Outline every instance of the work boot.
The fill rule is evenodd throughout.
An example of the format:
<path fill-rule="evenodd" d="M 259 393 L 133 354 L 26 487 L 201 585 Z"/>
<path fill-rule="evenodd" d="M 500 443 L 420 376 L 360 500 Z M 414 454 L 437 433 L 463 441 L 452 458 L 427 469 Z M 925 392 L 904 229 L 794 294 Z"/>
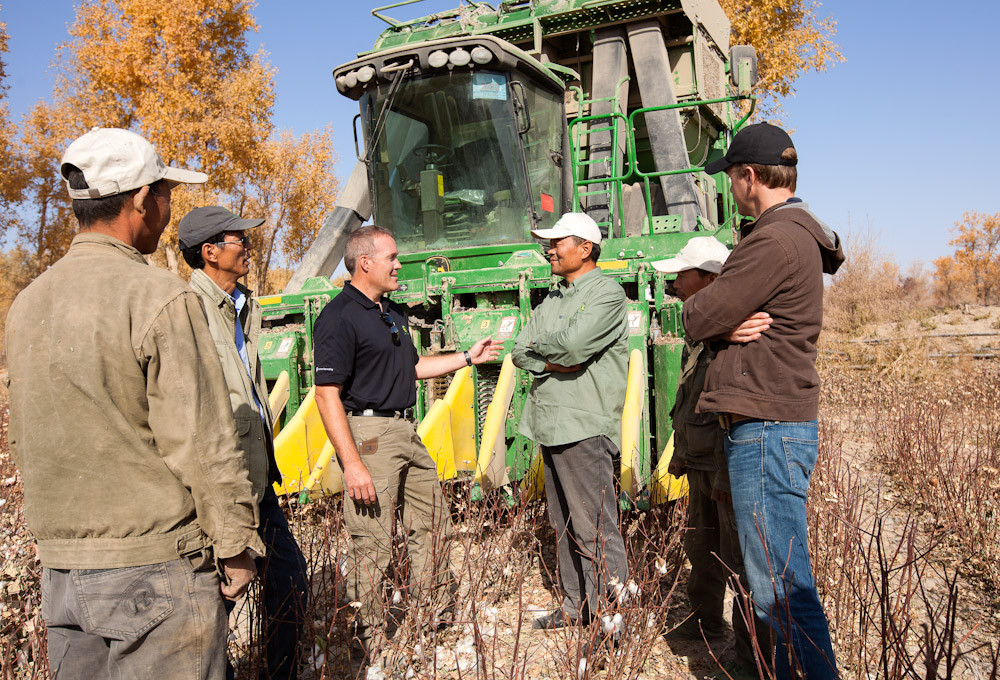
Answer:
<path fill-rule="evenodd" d="M 676 639 L 699 640 L 705 639 L 712 640 L 716 640 L 725 637 L 726 633 L 726 627 L 724 623 L 714 623 L 691 616 L 666 634 L 667 639 Z"/>
<path fill-rule="evenodd" d="M 551 630 L 560 629 L 569 626 L 574 626 L 578 623 L 576 619 L 571 619 L 565 615 L 562 609 L 559 609 L 547 614 L 534 619 L 531 627 L 536 630 Z"/>

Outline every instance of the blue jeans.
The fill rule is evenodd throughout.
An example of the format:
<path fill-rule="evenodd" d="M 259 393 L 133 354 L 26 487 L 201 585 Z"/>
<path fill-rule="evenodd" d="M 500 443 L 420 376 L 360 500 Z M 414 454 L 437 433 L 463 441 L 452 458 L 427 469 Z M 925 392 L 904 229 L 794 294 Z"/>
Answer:
<path fill-rule="evenodd" d="M 732 498 L 747 577 L 758 616 L 775 631 L 776 641 L 775 669 L 778 680 L 802 676 L 814 680 L 838 677 L 827 620 L 815 586 L 807 545 L 806 498 L 810 480 L 818 455 L 818 426 L 816 421 L 798 422 L 765 421 L 753 419 L 736 422 L 727 431 L 725 448 L 730 474 Z"/>

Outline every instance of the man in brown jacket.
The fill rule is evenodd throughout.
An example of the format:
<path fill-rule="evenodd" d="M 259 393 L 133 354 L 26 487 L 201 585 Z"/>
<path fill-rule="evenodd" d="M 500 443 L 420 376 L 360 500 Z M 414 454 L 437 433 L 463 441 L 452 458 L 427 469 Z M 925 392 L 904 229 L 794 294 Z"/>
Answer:
<path fill-rule="evenodd" d="M 153 252 L 170 218 L 171 189 L 178 183 L 204 183 L 206 175 L 165 166 L 148 141 L 124 129 L 95 129 L 70 144 L 60 164 L 80 227 L 67 254 L 26 288 L 13 302 L 6 322 L 10 391 L 10 445 L 24 484 L 26 518 L 43 564 L 42 601 L 51 671 L 57 680 L 122 677 L 188 680 L 225 678 L 227 627 L 222 597 L 239 598 L 256 572 L 247 548 L 265 551 L 256 531 L 256 507 L 215 346 L 198 296 L 174 273 L 148 266 L 143 256 Z M 222 564 L 223 583 L 216 571 L 216 559 Z"/>
<path fill-rule="evenodd" d="M 685 301 L 683 311 L 684 333 L 693 341 L 709 341 L 717 353 L 707 373 L 698 411 L 717 413 L 726 432 L 725 450 L 730 474 L 732 498 L 747 575 L 758 615 L 771 626 L 777 637 L 775 668 L 778 679 L 803 675 L 812 680 L 838 677 L 825 613 L 817 594 L 807 548 L 806 493 L 818 453 L 818 423 L 819 378 L 815 368 L 816 346 L 822 322 L 823 273 L 833 274 L 844 260 L 837 235 L 817 219 L 795 195 L 797 154 L 789 136 L 782 129 L 763 123 L 749 126 L 738 133 L 725 156 L 707 165 L 707 173 L 727 172 L 739 212 L 755 219 L 741 230 L 741 237 L 717 280 Z M 745 342 L 732 332 L 750 317 L 770 327 L 755 341 Z"/>

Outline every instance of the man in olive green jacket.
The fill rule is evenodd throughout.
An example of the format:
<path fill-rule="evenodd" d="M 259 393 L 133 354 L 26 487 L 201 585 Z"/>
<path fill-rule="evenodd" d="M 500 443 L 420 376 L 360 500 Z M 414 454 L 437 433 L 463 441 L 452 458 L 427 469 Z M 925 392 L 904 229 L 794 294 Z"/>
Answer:
<path fill-rule="evenodd" d="M 227 629 L 222 597 L 240 597 L 256 572 L 247 549 L 265 550 L 256 532 L 257 510 L 213 343 L 199 299 L 176 275 L 147 265 L 143 255 L 153 253 L 170 217 L 171 189 L 178 183 L 204 183 L 206 175 L 166 167 L 147 140 L 124 129 L 93 129 L 69 146 L 60 165 L 81 228 L 67 254 L 26 288 L 13 303 L 7 319 L 12 454 L 24 481 L 25 513 L 42 561 L 42 613 L 46 623 L 50 669 L 57 679 L 139 677 L 221 680 L 225 676 Z M 213 557 L 221 562 L 224 581 L 221 585 Z"/>
<path fill-rule="evenodd" d="M 298 643 L 305 614 L 308 589 L 307 566 L 273 490 L 272 483 L 282 480 L 275 462 L 272 439 L 273 419 L 269 406 L 266 383 L 257 350 L 261 326 L 260 306 L 250 290 L 237 281 L 250 273 L 250 235 L 246 232 L 263 224 L 264 219 L 243 219 L 222 207 L 193 208 L 178 224 L 178 237 L 184 259 L 193 269 L 190 286 L 202 299 L 211 332 L 221 361 L 239 437 L 248 462 L 250 477 L 260 509 L 259 534 L 267 549 L 267 556 L 257 560 L 262 579 L 266 649 L 266 665 L 261 670 L 261 678 L 272 680 L 296 678 L 298 674 Z"/>
<path fill-rule="evenodd" d="M 613 580 L 623 587 L 628 575 L 624 543 L 618 527 L 617 497 L 614 485 L 614 463 L 620 443 L 620 421 L 626 389 L 628 320 L 626 295 L 620 284 L 604 276 L 596 264 L 600 253 L 601 234 L 597 224 L 584 213 L 567 213 L 550 229 L 531 232 L 538 238 L 551 240 L 548 252 L 553 274 L 565 279 L 542 302 L 516 340 L 512 356 L 514 364 L 535 376 L 520 423 L 520 433 L 540 443 L 545 467 L 545 487 L 550 521 L 558 536 L 559 573 L 565 596 L 561 609 L 535 620 L 533 626 L 539 629 L 558 628 L 597 617 Z"/>

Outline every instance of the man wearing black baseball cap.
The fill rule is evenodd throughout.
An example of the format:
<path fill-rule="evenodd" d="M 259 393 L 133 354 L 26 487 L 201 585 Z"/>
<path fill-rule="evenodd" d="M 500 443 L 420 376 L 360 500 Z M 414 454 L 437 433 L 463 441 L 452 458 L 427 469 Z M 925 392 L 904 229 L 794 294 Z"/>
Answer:
<path fill-rule="evenodd" d="M 298 643 L 304 618 L 308 589 L 306 564 L 277 500 L 271 483 L 282 480 L 274 458 L 272 435 L 274 420 L 270 411 L 266 384 L 257 348 L 261 325 L 260 308 L 251 291 L 237 281 L 249 273 L 251 245 L 249 231 L 262 225 L 266 220 L 241 218 L 225 208 L 213 206 L 193 208 L 178 224 L 178 239 L 184 259 L 193 269 L 190 286 L 202 299 L 211 333 L 219 354 L 236 424 L 236 433 L 246 455 L 254 494 L 260 509 L 259 535 L 266 548 L 266 556 L 256 558 L 258 570 L 261 575 L 267 665 L 261 670 L 261 678 L 275 679 L 296 678 L 298 673 Z"/>
<path fill-rule="evenodd" d="M 819 378 L 815 368 L 816 346 L 822 323 L 823 273 L 834 274 L 844 259 L 838 236 L 795 197 L 797 153 L 787 132 L 765 122 L 746 127 L 736 135 L 726 155 L 705 167 L 710 174 L 726 171 L 739 212 L 755 220 L 741 229 L 740 239 L 715 282 L 687 299 L 682 310 L 685 333 L 692 342 L 707 341 L 718 352 L 708 369 L 697 411 L 717 413 L 726 432 L 725 449 L 741 549 L 756 611 L 776 633 L 775 673 L 780 680 L 801 675 L 812 680 L 838 677 L 826 617 L 815 586 L 807 548 L 806 495 L 818 454 L 818 418 Z M 763 331 L 755 340 L 754 323 Z"/>

